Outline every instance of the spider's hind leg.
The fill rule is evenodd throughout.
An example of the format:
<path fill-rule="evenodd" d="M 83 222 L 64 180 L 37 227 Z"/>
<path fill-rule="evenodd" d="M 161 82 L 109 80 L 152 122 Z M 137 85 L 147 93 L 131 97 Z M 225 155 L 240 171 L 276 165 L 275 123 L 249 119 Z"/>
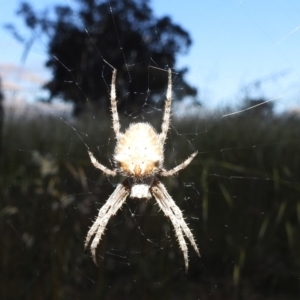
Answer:
<path fill-rule="evenodd" d="M 119 117 L 117 109 L 116 90 L 116 79 L 117 71 L 115 68 L 113 71 L 111 86 L 111 92 L 110 96 L 111 102 L 111 108 L 112 114 L 113 128 L 116 135 L 117 140 L 119 139 L 122 134 L 120 132 L 120 126 Z"/>
<path fill-rule="evenodd" d="M 166 98 L 165 103 L 165 107 L 164 111 L 163 120 L 161 128 L 161 132 L 159 136 L 162 144 L 164 144 L 166 139 L 167 133 L 169 129 L 170 121 L 171 108 L 172 96 L 172 77 L 171 70 L 169 67 L 168 72 L 168 84 Z"/>

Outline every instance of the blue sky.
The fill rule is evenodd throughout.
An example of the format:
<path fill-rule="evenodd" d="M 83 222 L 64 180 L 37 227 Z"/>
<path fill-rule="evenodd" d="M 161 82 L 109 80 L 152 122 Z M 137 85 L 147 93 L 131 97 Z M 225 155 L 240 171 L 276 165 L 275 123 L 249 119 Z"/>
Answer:
<path fill-rule="evenodd" d="M 175 23 L 179 24 L 190 33 L 193 43 L 187 55 L 179 57 L 178 67 L 187 66 L 190 70 L 187 76 L 187 80 L 199 89 L 199 97 L 205 107 L 210 108 L 218 108 L 227 105 L 238 105 L 238 99 L 247 94 L 252 97 L 276 98 L 275 103 L 278 111 L 287 110 L 300 106 L 300 0 L 211 0 L 207 1 L 197 0 L 176 0 L 172 1 L 152 0 L 150 4 L 156 16 L 169 15 Z M 46 48 L 47 40 L 38 39 L 24 64 L 21 60 L 24 48 L 1 26 L 0 31 L 0 73 L 2 77 L 4 88 L 9 97 L 22 97 L 29 100 L 39 96 L 42 92 L 38 87 L 50 77 L 49 71 L 44 68 L 44 63 L 47 57 Z M 6 1 L 5 5 L 1 7 L 0 18 L 2 25 L 11 22 L 16 24 L 22 30 L 23 23 L 15 14 L 19 1 Z M 41 1 L 35 0 L 30 2 L 34 7 L 41 8 L 54 3 L 73 5 L 73 0 L 49 1 Z M 254 85 L 259 79 L 262 85 Z"/>

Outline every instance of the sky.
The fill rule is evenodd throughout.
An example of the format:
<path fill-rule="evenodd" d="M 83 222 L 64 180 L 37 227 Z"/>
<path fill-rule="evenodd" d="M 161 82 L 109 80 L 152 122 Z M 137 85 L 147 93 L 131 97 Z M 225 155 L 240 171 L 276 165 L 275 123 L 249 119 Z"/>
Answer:
<path fill-rule="evenodd" d="M 178 57 L 177 67 L 188 67 L 189 71 L 185 79 L 199 90 L 198 98 L 206 109 L 216 109 L 231 105 L 237 111 L 241 99 L 245 97 L 272 99 L 278 112 L 296 109 L 300 108 L 300 1 L 296 0 L 190 0 L 176 0 L 172 1 L 151 0 L 150 5 L 155 16 L 160 17 L 167 15 L 171 17 L 173 22 L 183 27 L 191 36 L 193 43 L 188 53 Z M 24 100 L 31 101 L 45 95 L 45 91 L 41 90 L 41 85 L 51 77 L 50 71 L 46 69 L 44 65 L 47 58 L 47 40 L 41 38 L 37 39 L 25 61 L 22 59 L 24 52 L 24 46 L 16 41 L 3 25 L 11 22 L 22 32 L 29 37 L 29 33 L 24 26 L 22 19 L 15 14 L 20 1 L 7 1 L 0 9 L 0 74 L 7 101 L 18 104 Z M 55 4 L 74 6 L 74 0 L 58 0 L 54 1 L 44 0 L 31 0 L 32 6 L 39 9 Z"/>

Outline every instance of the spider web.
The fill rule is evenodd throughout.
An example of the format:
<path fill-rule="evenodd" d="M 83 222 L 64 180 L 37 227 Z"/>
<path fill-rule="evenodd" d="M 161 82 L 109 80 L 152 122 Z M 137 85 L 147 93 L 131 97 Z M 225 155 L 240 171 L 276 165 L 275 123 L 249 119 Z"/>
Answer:
<path fill-rule="evenodd" d="M 218 8 L 201 12 L 203 23 L 207 22 L 205 13 L 213 20 L 208 27 L 203 26 L 200 17 L 195 21 L 193 17 L 185 26 L 191 33 L 198 53 L 191 52 L 188 57 L 179 57 L 177 68 L 188 65 L 190 72 L 187 79 L 200 90 L 197 98 L 173 103 L 171 127 L 165 147 L 165 166 L 169 169 L 180 163 L 195 150 L 199 151 L 197 158 L 175 177 L 161 179 L 193 230 L 202 258 L 197 257 L 189 243 L 189 272 L 185 274 L 183 257 L 170 222 L 159 209 L 154 200 L 146 201 L 127 200 L 120 211 L 110 220 L 97 252 L 99 268 L 94 265 L 90 255 L 82 254 L 85 235 L 97 214 L 121 178 L 108 178 L 91 167 L 86 150 L 91 147 L 100 162 L 109 167 L 113 166 L 112 155 L 115 144 L 111 118 L 94 115 L 77 120 L 54 113 L 40 138 L 46 145 L 39 148 L 20 135 L 10 147 L 22 157 L 27 158 L 41 177 L 34 176 L 33 187 L 23 182 L 18 184 L 37 200 L 33 205 L 28 195 L 21 206 L 17 200 L 22 197 L 21 192 L 2 207 L 3 221 L 1 227 L 8 232 L 7 241 L 14 241 L 14 259 L 29 261 L 37 256 L 39 262 L 29 271 L 32 282 L 25 282 L 21 290 L 23 296 L 39 295 L 39 286 L 46 287 L 48 283 L 57 293 L 49 294 L 56 298 L 92 299 L 98 296 L 104 299 L 151 299 L 155 297 L 175 299 L 276 299 L 295 299 L 299 298 L 300 250 L 299 154 L 299 64 L 290 47 L 298 47 L 300 5 L 295 0 L 285 4 L 275 1 L 266 6 L 259 4 L 251 5 L 245 1 L 231 1 L 225 4 L 217 3 Z M 125 130 L 131 122 L 148 121 L 159 131 L 163 111 L 159 105 L 149 103 L 148 95 L 152 92 L 150 86 L 144 92 L 145 100 L 143 105 L 135 111 L 125 110 L 125 114 L 120 116 L 121 130 Z M 184 22 L 175 8 L 153 1 L 153 10 L 158 13 L 174 15 L 174 22 Z M 225 22 L 230 23 L 223 34 L 223 38 L 232 38 L 235 44 L 227 46 L 218 32 Z M 29 120 L 26 136 L 33 136 L 40 121 Z M 52 147 L 45 141 L 55 131 L 55 143 L 65 141 L 66 147 Z M 23 226 L 35 205 L 39 213 L 32 225 Z M 184 3 L 181 15 L 194 13 L 196 3 Z M 244 59 L 255 65 L 249 72 L 249 64 L 245 64 L 244 74 L 234 72 Z M 74 3 L 67 1 L 78 23 L 82 24 Z M 252 49 L 246 53 L 239 51 L 240 39 Z M 265 14 L 266 18 L 272 13 L 272 22 L 261 23 L 258 14 Z M 244 17 L 251 26 L 243 31 L 237 30 L 236 26 L 242 27 Z M 206 52 L 213 52 L 215 59 L 214 65 L 206 57 Z M 182 88 L 176 84 L 176 68 L 173 74 L 173 90 Z M 280 22 L 278 35 L 274 33 L 276 16 Z M 123 54 L 129 77 L 135 65 L 128 65 Z M 151 58 L 151 67 L 165 69 Z M 281 22 L 287 14 L 292 21 L 288 25 Z M 91 39 L 90 43 L 98 55 L 103 56 Z M 44 273 L 52 265 L 50 272 L 59 282 Z M 217 44 L 209 43 L 216 35 L 220 38 Z M 259 52 L 266 53 L 256 59 L 254 54 Z M 287 64 L 274 64 L 278 58 Z M 19 174 L 26 174 L 26 170 L 18 168 Z M 236 85 L 236 93 L 232 93 L 231 85 Z M 264 42 L 251 48 L 257 40 Z M 4 137 L 13 135 L 6 129 Z M 85 28 L 86 36 L 90 37 L 89 29 Z M 223 11 L 221 20 L 217 10 Z M 21 175 L 16 175 L 16 182 L 21 179 Z M 269 67 L 268 61 L 273 62 L 273 68 Z M 231 11 L 235 12 L 235 18 L 231 18 Z M 227 75 L 219 79 L 218 73 Z M 115 39 L 120 39 L 116 30 Z M 133 95 L 127 94 L 126 101 Z M 122 44 L 118 50 L 123 53 Z M 71 67 L 65 66 L 71 74 Z M 45 240 L 52 243 L 45 246 Z M 161 98 L 166 97 L 163 90 Z M 12 269 L 17 267 L 11 262 Z M 106 80 L 102 74 L 100 80 Z"/>

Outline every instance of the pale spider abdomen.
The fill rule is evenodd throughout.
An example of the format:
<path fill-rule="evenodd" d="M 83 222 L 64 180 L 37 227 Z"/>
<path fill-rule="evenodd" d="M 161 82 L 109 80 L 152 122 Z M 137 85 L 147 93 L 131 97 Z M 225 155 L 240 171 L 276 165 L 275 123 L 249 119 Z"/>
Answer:
<path fill-rule="evenodd" d="M 159 136 L 151 125 L 147 123 L 136 123 L 130 125 L 128 129 L 120 137 L 117 143 L 115 150 L 114 158 L 121 172 L 130 177 L 142 178 L 152 176 L 162 167 L 163 159 L 163 146 L 159 138 Z"/>

